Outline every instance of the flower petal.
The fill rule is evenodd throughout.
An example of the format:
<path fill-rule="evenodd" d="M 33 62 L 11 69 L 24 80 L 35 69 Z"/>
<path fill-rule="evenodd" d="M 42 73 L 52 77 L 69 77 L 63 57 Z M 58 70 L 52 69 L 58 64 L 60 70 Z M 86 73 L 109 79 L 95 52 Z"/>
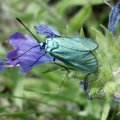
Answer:
<path fill-rule="evenodd" d="M 19 32 L 18 32 L 14 33 L 14 34 L 10 36 L 10 42 L 13 46 L 16 49 L 12 51 L 7 54 L 7 58 L 11 65 L 12 64 L 13 66 L 20 65 L 21 70 L 20 68 L 21 73 L 22 72 L 25 72 L 32 69 L 32 67 L 37 65 L 42 64 L 46 62 L 53 61 L 53 58 L 47 55 L 45 55 L 43 56 L 42 55 L 46 52 L 45 51 L 41 49 L 40 50 L 40 46 L 34 39 L 27 35 L 25 36 L 21 35 L 23 34 Z M 43 57 L 40 58 L 40 56 L 41 56 Z M 39 58 L 41 59 L 38 60 L 38 59 Z"/>
<path fill-rule="evenodd" d="M 116 33 L 118 29 L 118 23 L 120 19 L 120 11 L 119 13 L 120 9 L 120 2 L 115 6 L 113 6 L 111 11 L 109 17 L 108 29 L 112 34 L 116 34 Z"/>
<path fill-rule="evenodd" d="M 60 37 L 61 36 L 59 32 L 55 30 L 56 29 L 51 26 L 49 26 L 45 24 L 36 24 L 34 27 L 37 33 L 41 35 L 45 35 L 47 37 Z"/>
<path fill-rule="evenodd" d="M 9 43 L 15 48 L 19 48 L 21 50 L 26 50 L 36 45 L 38 45 L 37 41 L 32 38 L 31 37 L 27 35 L 23 36 L 23 34 L 19 32 L 15 32 L 17 33 L 12 34 L 9 39 Z"/>

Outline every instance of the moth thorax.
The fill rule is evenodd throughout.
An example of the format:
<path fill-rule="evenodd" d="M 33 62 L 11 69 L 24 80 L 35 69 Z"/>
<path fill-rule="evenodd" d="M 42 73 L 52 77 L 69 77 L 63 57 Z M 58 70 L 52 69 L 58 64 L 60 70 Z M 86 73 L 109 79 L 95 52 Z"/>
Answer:
<path fill-rule="evenodd" d="M 60 45 L 56 42 L 51 40 L 52 41 L 47 41 L 45 48 L 47 52 L 52 52 L 53 50 L 58 48 L 59 46 Z"/>

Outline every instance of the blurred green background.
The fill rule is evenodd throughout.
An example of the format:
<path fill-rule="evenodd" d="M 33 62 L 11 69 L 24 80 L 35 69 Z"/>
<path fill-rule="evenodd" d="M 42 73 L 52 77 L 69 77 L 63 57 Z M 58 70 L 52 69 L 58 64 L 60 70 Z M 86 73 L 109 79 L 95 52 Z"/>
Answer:
<path fill-rule="evenodd" d="M 94 53 L 98 60 L 100 68 L 97 73 L 93 75 L 89 78 L 92 84 L 92 88 L 91 94 L 95 95 L 102 96 L 102 99 L 97 99 L 89 100 L 80 86 L 80 81 L 83 80 L 86 74 L 79 71 L 71 71 L 66 79 L 67 72 L 59 67 L 49 63 L 36 67 L 31 71 L 24 74 L 19 73 L 19 68 L 7 68 L 4 72 L 0 74 L 0 120 L 100 120 L 120 120 L 120 106 L 118 102 L 112 101 L 112 95 L 116 92 L 120 92 L 120 82 L 120 75 L 115 76 L 113 75 L 114 71 L 120 66 L 120 59 L 119 36 L 114 37 L 108 32 L 106 28 L 107 28 L 109 13 L 111 9 L 101 0 L 0 0 L 0 57 L 1 55 L 4 59 L 8 51 L 12 50 L 12 47 L 8 43 L 8 39 L 10 35 L 17 31 L 24 33 L 28 32 L 16 21 L 16 17 L 20 18 L 37 37 L 41 40 L 41 37 L 35 32 L 34 27 L 34 23 L 46 23 L 53 26 L 64 36 L 85 36 L 91 38 L 98 43 L 99 49 Z M 55 71 L 45 73 L 43 72 L 51 67 L 56 67 Z M 112 5 L 115 5 L 118 1 L 116 0 L 112 1 L 112 0 L 108 2 Z M 58 89 L 63 79 L 64 83 L 58 92 Z M 106 95 L 106 97 L 100 94 L 103 89 Z"/>

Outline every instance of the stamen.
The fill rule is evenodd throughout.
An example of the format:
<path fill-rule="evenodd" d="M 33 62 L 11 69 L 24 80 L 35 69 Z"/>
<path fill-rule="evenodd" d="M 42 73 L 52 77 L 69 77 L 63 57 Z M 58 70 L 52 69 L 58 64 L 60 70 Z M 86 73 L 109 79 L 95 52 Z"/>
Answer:
<path fill-rule="evenodd" d="M 37 45 L 35 46 L 34 46 L 23 53 L 15 58 L 12 59 L 12 61 L 16 60 L 17 59 L 25 54 L 32 49 L 41 45 Z"/>

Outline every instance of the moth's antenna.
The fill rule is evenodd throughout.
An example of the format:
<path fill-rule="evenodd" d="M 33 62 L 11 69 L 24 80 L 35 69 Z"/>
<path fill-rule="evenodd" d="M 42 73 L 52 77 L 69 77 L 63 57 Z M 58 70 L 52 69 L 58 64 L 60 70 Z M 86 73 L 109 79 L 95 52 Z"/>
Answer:
<path fill-rule="evenodd" d="M 104 0 L 104 3 L 110 7 L 111 9 L 112 7 L 112 5 L 108 3 L 108 2 Z"/>
<path fill-rule="evenodd" d="M 36 39 L 38 43 L 40 43 L 38 39 L 28 28 L 19 18 L 16 18 L 17 21 L 22 24 L 25 29 Z"/>

